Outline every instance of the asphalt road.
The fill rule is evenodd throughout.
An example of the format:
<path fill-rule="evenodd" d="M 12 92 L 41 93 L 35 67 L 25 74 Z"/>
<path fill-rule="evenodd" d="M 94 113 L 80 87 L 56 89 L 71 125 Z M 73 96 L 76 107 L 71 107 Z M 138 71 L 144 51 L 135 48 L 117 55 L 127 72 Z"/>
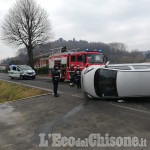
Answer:
<path fill-rule="evenodd" d="M 117 147 L 113 148 L 105 147 L 100 148 L 96 147 L 92 148 L 92 149 L 97 150 L 97 149 L 108 150 L 112 149 L 117 150 L 119 149 L 124 150 L 138 150 L 142 149 L 145 150 L 149 150 L 150 144 L 150 99 L 140 99 L 129 100 L 124 103 L 119 103 L 115 101 L 107 101 L 89 100 L 84 98 L 82 94 L 81 90 L 77 89 L 74 87 L 70 88 L 68 83 L 64 82 L 59 84 L 60 97 L 56 98 L 51 94 L 43 96 L 36 97 L 28 99 L 20 100 L 0 104 L 0 150 L 34 150 L 38 149 L 42 150 L 49 149 L 63 149 L 67 150 L 74 149 L 91 149 L 90 146 L 83 148 L 73 148 L 69 147 L 63 148 L 53 148 L 50 138 L 47 148 L 39 147 L 40 139 L 39 133 L 46 133 L 46 140 L 49 133 L 61 133 L 62 136 L 79 138 L 83 139 L 87 138 L 90 134 L 95 133 L 105 136 L 107 132 L 110 136 L 119 137 L 135 137 L 147 139 L 146 140 L 147 147 L 142 148 L 140 147 L 131 147 L 127 148 L 121 147 Z M 34 80 L 12 80 L 5 74 L 0 74 L 0 79 L 36 87 L 49 90 L 51 91 L 53 89 L 52 82 L 47 78 L 38 77 Z"/>

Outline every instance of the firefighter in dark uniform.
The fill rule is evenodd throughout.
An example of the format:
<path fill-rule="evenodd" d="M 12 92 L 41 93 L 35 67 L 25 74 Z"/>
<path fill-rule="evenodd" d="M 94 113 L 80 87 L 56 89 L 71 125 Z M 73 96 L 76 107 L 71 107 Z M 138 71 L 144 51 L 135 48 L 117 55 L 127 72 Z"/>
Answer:
<path fill-rule="evenodd" d="M 65 47 L 61 48 L 61 52 L 67 52 L 67 46 L 63 46 Z"/>
<path fill-rule="evenodd" d="M 60 70 L 59 72 L 58 67 L 56 64 L 52 70 L 52 80 L 54 88 L 53 91 L 54 89 L 54 95 L 55 97 L 59 97 L 58 93 L 57 92 L 58 87 L 58 83 L 60 79 Z"/>
<path fill-rule="evenodd" d="M 74 65 L 72 64 L 69 70 L 70 78 L 71 78 L 70 81 L 70 87 L 74 86 L 74 73 L 75 75 Z"/>
<path fill-rule="evenodd" d="M 76 80 L 77 88 L 81 88 L 81 74 L 82 70 L 81 70 L 79 65 L 77 65 L 77 69 L 75 71 Z"/>

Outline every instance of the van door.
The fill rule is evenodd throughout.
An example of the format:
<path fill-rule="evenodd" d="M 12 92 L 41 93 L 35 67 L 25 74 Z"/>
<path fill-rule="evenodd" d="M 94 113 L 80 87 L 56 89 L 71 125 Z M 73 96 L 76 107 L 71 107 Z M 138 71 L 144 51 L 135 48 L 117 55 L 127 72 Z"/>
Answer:
<path fill-rule="evenodd" d="M 20 69 L 15 66 L 13 66 L 11 72 L 11 77 L 19 78 L 20 76 Z"/>
<path fill-rule="evenodd" d="M 20 78 L 20 73 L 21 69 L 17 67 L 16 73 L 16 77 L 19 78 Z"/>

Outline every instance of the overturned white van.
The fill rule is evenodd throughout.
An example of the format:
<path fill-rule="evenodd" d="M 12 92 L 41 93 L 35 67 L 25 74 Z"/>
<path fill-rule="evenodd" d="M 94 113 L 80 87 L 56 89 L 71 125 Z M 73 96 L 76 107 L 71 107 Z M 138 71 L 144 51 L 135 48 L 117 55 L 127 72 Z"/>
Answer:
<path fill-rule="evenodd" d="M 149 68 L 145 69 L 138 69 L 136 70 L 131 68 L 131 69 L 124 70 L 116 69 L 113 65 L 109 69 L 109 67 L 94 65 L 84 69 L 82 72 L 81 81 L 82 89 L 84 94 L 91 98 L 99 98 L 103 99 L 114 98 L 123 98 L 142 97 L 150 97 L 150 70 Z"/>

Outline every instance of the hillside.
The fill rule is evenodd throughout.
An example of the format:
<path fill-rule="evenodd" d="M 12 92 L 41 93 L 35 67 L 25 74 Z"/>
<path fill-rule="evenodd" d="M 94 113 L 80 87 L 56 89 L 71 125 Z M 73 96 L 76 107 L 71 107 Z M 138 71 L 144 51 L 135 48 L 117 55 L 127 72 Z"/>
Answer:
<path fill-rule="evenodd" d="M 122 43 L 118 43 L 116 42 L 112 43 L 94 42 L 90 42 L 82 40 L 78 41 L 75 41 L 75 39 L 67 41 L 60 38 L 60 39 L 53 42 L 46 43 L 38 46 L 34 49 L 34 56 L 40 55 L 40 52 L 45 53 L 47 53 L 51 51 L 51 49 L 62 47 L 66 45 L 68 49 L 69 50 L 73 49 L 80 48 L 79 51 L 82 51 L 88 48 L 90 50 L 96 49 L 98 50 L 102 50 L 102 53 L 107 56 L 110 62 L 113 63 L 127 63 L 142 62 L 149 61 L 149 56 L 148 54 L 142 55 L 144 54 L 136 50 L 130 51 L 132 52 L 127 51 L 127 50 L 126 46 Z M 16 55 L 16 57 L 8 58 L 2 60 L 2 64 L 8 64 L 12 63 L 19 64 L 26 64 L 27 60 L 27 54 L 25 49 L 20 49 Z"/>

